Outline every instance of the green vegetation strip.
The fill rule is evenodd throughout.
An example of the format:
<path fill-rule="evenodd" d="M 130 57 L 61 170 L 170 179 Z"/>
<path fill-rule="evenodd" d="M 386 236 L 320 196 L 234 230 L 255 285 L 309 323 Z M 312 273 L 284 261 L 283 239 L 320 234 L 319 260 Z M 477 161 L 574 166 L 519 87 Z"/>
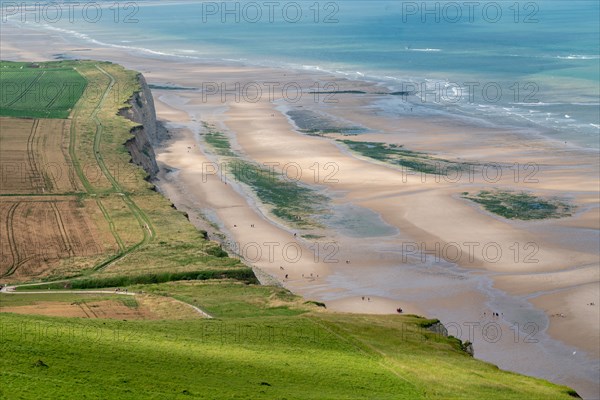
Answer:
<path fill-rule="evenodd" d="M 146 293 L 164 296 L 174 297 L 184 302 L 196 305 L 216 318 L 228 319 L 237 318 L 247 318 L 273 316 L 290 316 L 304 314 L 314 309 L 303 305 L 302 298 L 281 287 L 255 285 L 229 280 L 215 280 L 208 281 L 172 282 L 134 287 L 134 291 L 142 290 Z"/>
<path fill-rule="evenodd" d="M 160 90 L 198 90 L 197 88 L 189 87 L 185 87 L 173 85 L 162 85 L 150 84 L 147 86 L 151 89 Z"/>
<path fill-rule="evenodd" d="M 326 212 L 324 205 L 328 200 L 326 196 L 322 195 L 311 189 L 259 165 L 243 160 L 236 160 L 229 165 L 229 169 L 237 181 L 241 182 L 251 187 L 262 202 L 273 206 L 272 213 L 276 216 L 299 227 L 306 228 L 320 226 L 314 217 Z"/>
<path fill-rule="evenodd" d="M 371 142 L 347 140 L 342 140 L 338 139 L 338 141 L 344 144 L 351 150 L 363 156 L 379 161 L 394 165 L 408 168 L 418 172 L 439 175 L 448 175 L 450 171 L 464 170 L 469 165 L 464 163 L 459 163 L 432 157 L 425 153 L 408 150 L 399 145 L 375 142 Z"/>
<path fill-rule="evenodd" d="M 216 130 L 214 126 L 203 122 L 203 126 L 206 130 L 203 136 L 205 140 L 215 151 L 218 155 L 232 157 L 236 155 L 232 150 L 228 139 L 225 134 Z"/>
<path fill-rule="evenodd" d="M 14 307 L 34 305 L 40 302 L 66 302 L 79 304 L 89 302 L 95 302 L 107 300 L 113 300 L 118 297 L 113 294 L 100 294 L 92 293 L 88 294 L 68 293 L 58 293 L 50 291 L 48 293 L 38 294 L 17 295 L 11 294 L 0 293 L 0 310 L 5 307 Z"/>
<path fill-rule="evenodd" d="M 479 193 L 472 195 L 467 192 L 462 193 L 462 197 L 482 205 L 487 210 L 508 219 L 531 220 L 554 218 L 558 218 L 570 216 L 573 210 L 573 206 L 556 199 L 545 199 L 523 192 L 518 193 L 514 192 L 497 190 L 499 191 L 480 191 Z"/>
<path fill-rule="evenodd" d="M 120 297 L 119 300 L 123 305 L 129 308 L 137 309 L 139 306 L 139 304 L 135 297 L 131 296 L 127 296 L 123 297 Z"/>
<path fill-rule="evenodd" d="M 171 272 L 153 273 L 134 275 L 102 277 L 103 276 L 94 276 L 83 279 L 75 279 L 68 282 L 61 282 L 27 286 L 23 286 L 16 289 L 19 291 L 28 291 L 44 289 L 56 290 L 71 289 L 91 289 L 113 287 L 126 287 L 134 285 L 160 283 L 175 281 L 206 280 L 215 279 L 235 279 L 243 282 L 252 283 L 258 282 L 251 269 L 245 268 L 237 268 L 235 269 L 200 270 L 183 272 Z"/>
<path fill-rule="evenodd" d="M 227 136 L 223 133 L 218 131 L 213 125 L 203 122 L 203 126 L 205 129 L 204 138 L 207 144 L 220 156 L 234 157 L 226 164 L 229 172 L 233 175 L 234 179 L 250 187 L 262 203 L 272 206 L 272 213 L 279 218 L 300 228 L 313 228 L 321 226 L 314 218 L 326 212 L 325 204 L 328 198 L 314 190 L 263 166 L 242 159 L 232 150 Z"/>

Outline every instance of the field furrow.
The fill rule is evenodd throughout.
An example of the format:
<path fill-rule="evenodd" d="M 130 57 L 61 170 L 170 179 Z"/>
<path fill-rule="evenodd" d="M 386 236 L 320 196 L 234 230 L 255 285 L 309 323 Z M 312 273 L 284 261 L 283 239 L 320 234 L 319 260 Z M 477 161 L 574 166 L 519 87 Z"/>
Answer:
<path fill-rule="evenodd" d="M 24 97 L 37 83 L 42 77 L 45 73 L 45 71 L 42 72 L 37 74 L 35 77 L 23 91 L 11 101 L 5 106 L 8 108 L 16 103 Z"/>
<path fill-rule="evenodd" d="M 5 231 L 7 236 L 7 243 L 9 244 L 10 256 L 10 264 L 8 264 L 1 269 L 6 271 L 2 273 L 2 277 L 11 275 L 14 271 L 19 262 L 19 255 L 17 246 L 15 241 L 14 234 L 14 223 L 13 225 L 14 218 L 14 214 L 19 203 L 15 203 L 10 206 L 6 219 L 6 227 Z"/>

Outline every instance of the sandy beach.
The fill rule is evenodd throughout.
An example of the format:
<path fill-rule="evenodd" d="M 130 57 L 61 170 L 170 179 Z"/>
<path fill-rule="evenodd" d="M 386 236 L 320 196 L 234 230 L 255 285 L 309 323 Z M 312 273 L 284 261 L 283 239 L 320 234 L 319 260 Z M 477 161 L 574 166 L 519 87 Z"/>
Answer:
<path fill-rule="evenodd" d="M 239 64 L 212 64 L 153 56 L 125 50 L 88 45 L 91 51 L 72 51 L 83 46 L 57 34 L 45 35 L 31 31 L 21 35 L 2 35 L 3 60 L 52 59 L 54 54 L 113 61 L 143 73 L 150 84 L 163 88 L 153 89 L 157 113 L 171 134 L 156 150 L 160 171 L 157 182 L 159 189 L 200 228 L 251 264 L 275 278 L 280 284 L 309 300 L 322 301 L 332 311 L 381 314 L 403 312 L 441 319 L 451 334 L 473 342 L 476 356 L 503 368 L 569 385 L 587 398 L 600 397 L 597 379 L 600 368 L 600 286 L 598 236 L 600 221 L 598 198 L 599 169 L 597 153 L 557 141 L 506 130 L 477 126 L 446 118 L 397 117 L 378 108 L 381 88 L 371 83 L 350 80 L 322 73 L 250 66 Z M 253 191 L 220 168 L 229 159 L 215 153 L 202 137 L 207 123 L 224 133 L 239 158 L 272 167 L 329 199 L 327 205 L 337 222 L 305 230 L 275 216 Z M 357 140 L 395 144 L 442 159 L 474 163 L 473 174 L 455 179 L 405 171 L 353 153 L 337 140 L 348 138 L 340 134 L 321 137 L 301 133 L 287 113 L 291 110 L 318 113 L 345 124 L 367 128 Z M 527 190 L 541 196 L 565 199 L 576 206 L 571 217 L 533 221 L 507 220 L 461 197 L 461 193 L 492 189 Z M 236 95 L 206 94 L 206 82 L 232 87 L 277 82 L 282 86 L 292 83 L 306 90 L 298 101 L 292 101 L 279 90 L 263 93 L 257 101 Z M 339 90 L 362 90 L 366 95 L 338 94 L 336 103 L 317 101 L 307 90 L 317 82 L 335 82 Z M 163 86 L 178 86 L 197 90 L 168 89 Z M 359 214 L 354 225 L 345 222 Z M 59 44 L 45 46 L 48 40 Z"/>

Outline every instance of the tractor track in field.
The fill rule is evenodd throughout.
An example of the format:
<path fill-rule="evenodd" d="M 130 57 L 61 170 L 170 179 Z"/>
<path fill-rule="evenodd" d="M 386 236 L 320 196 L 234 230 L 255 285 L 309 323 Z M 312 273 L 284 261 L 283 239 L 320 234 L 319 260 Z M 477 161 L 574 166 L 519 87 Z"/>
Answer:
<path fill-rule="evenodd" d="M 28 162 L 30 166 L 31 170 L 31 175 L 30 175 L 32 187 L 36 192 L 43 191 L 44 186 L 43 181 L 44 181 L 40 173 L 37 163 L 35 155 L 35 140 L 37 132 L 39 125 L 39 119 L 35 119 L 29 134 L 27 141 L 27 152 Z"/>
<path fill-rule="evenodd" d="M 118 233 L 115 226 L 114 222 L 110 216 L 108 212 L 102 203 L 100 199 L 96 199 L 96 203 L 101 211 L 103 215 L 109 226 L 110 231 L 117 242 L 119 249 L 119 253 L 125 252 L 125 245 L 122 239 Z"/>
<path fill-rule="evenodd" d="M 74 257 L 75 253 L 72 244 L 69 239 L 69 236 L 59 210 L 55 202 L 50 202 L 51 207 L 53 211 L 63 244 L 64 248 L 70 256 Z"/>
<path fill-rule="evenodd" d="M 1 277 L 5 277 L 14 274 L 19 265 L 20 258 L 14 236 L 13 222 L 14 218 L 14 214 L 17 208 L 21 204 L 18 202 L 11 206 L 8 212 L 6 223 L 6 231 L 8 239 L 9 247 L 11 254 L 12 259 L 12 263 L 7 270 Z"/>
<path fill-rule="evenodd" d="M 9 103 L 4 106 L 4 107 L 8 108 L 14 104 L 26 95 L 29 91 L 42 77 L 46 72 L 47 71 L 42 71 L 41 73 L 37 75 L 35 79 L 30 83 L 20 95 L 15 98 Z"/>
<path fill-rule="evenodd" d="M 68 176 L 69 181 L 74 192 L 76 192 L 79 190 L 79 186 L 77 184 L 75 173 L 73 170 L 67 167 L 65 172 Z M 61 150 L 66 161 L 66 166 L 68 166 L 70 161 L 72 164 L 71 156 L 68 151 L 68 149 L 61 145 Z M 66 135 L 66 128 L 68 123 L 69 129 L 73 121 L 69 120 L 63 123 L 62 134 L 63 139 Z"/>
<path fill-rule="evenodd" d="M 60 98 L 65 89 L 66 85 L 63 84 L 58 92 L 51 101 L 47 104 L 45 105 L 46 109 L 50 109 L 54 104 L 57 100 L 59 98 Z"/>

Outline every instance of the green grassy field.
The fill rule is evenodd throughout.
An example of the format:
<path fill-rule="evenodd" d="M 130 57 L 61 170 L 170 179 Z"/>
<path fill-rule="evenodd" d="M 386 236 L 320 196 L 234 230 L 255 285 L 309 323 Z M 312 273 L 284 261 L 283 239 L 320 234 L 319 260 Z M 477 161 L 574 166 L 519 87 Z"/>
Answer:
<path fill-rule="evenodd" d="M 113 299 L 115 296 L 103 294 L 86 294 L 88 295 L 73 293 L 54 293 L 52 291 L 39 295 L 13 295 L 0 293 L 0 307 L 16 307 L 36 304 L 36 303 L 41 301 L 50 302 L 69 302 L 92 301 L 99 301 L 109 299 Z"/>
<path fill-rule="evenodd" d="M 15 63 L 2 61 L 0 65 L 0 116 L 43 118 L 67 118 L 86 87 L 87 82 L 70 63 Z"/>
<path fill-rule="evenodd" d="M 266 286 L 250 285 L 229 280 L 222 281 L 192 282 L 182 282 L 140 286 L 133 286 L 132 290 L 142 290 L 146 292 L 176 298 L 187 303 L 196 305 L 211 315 L 217 318 L 244 318 L 274 316 L 291 316 L 305 313 L 309 310 L 315 310 L 312 306 L 306 304 L 303 298 L 296 296 L 282 288 Z"/>
<path fill-rule="evenodd" d="M 0 396 L 7 399 L 66 398 L 182 399 L 186 398 L 283 399 L 547 399 L 570 399 L 569 389 L 540 380 L 499 370 L 494 366 L 477 360 L 462 351 L 458 340 L 441 336 L 427 329 L 434 321 L 412 316 L 370 316 L 337 314 L 316 311 L 282 289 L 215 281 L 200 283 L 174 283 L 140 286 L 134 289 L 187 300 L 212 312 L 216 318 L 179 321 L 127 321 L 47 317 L 0 313 Z"/>

